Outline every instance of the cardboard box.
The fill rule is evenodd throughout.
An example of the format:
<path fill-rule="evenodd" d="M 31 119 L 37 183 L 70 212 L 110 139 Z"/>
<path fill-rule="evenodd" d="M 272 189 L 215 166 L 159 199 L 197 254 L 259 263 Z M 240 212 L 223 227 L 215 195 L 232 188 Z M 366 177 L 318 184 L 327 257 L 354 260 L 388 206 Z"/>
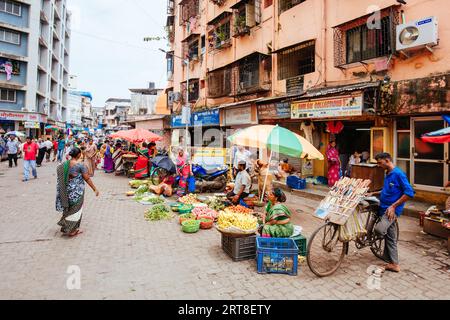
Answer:
<path fill-rule="evenodd" d="M 424 232 L 441 238 L 448 239 L 449 236 L 450 238 L 450 230 L 443 227 L 441 222 L 433 220 L 429 218 L 425 218 L 424 223 L 423 230 Z"/>

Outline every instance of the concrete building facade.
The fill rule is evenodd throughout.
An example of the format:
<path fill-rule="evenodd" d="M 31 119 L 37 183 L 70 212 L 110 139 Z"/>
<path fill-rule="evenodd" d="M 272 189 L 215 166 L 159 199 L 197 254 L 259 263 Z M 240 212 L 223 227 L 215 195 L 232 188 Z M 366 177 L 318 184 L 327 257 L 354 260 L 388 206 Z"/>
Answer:
<path fill-rule="evenodd" d="M 47 123 L 63 127 L 67 115 L 69 63 L 70 47 L 70 14 L 67 9 L 67 0 L 9 0 L 0 2 L 0 60 L 0 86 L 3 98 L 0 102 L 0 109 L 6 116 L 2 117 L 3 127 L 9 129 L 26 131 L 36 134 L 43 130 L 43 125 Z"/>
<path fill-rule="evenodd" d="M 448 52 L 450 44 L 449 22 L 446 18 L 447 1 L 408 0 L 407 4 L 386 0 L 168 0 L 167 32 L 170 48 L 167 53 L 168 103 L 175 114 L 180 113 L 182 105 L 189 104 L 195 113 L 204 110 L 218 110 L 221 118 L 213 125 L 224 134 L 257 123 L 278 124 L 305 136 L 324 153 L 330 139 L 336 139 L 339 145 L 344 172 L 349 156 L 355 151 L 366 153 L 372 161 L 375 154 L 382 151 L 392 152 L 397 164 L 405 171 L 417 190 L 426 197 L 445 198 L 444 186 L 450 177 L 449 145 L 433 145 L 421 143 L 420 135 L 447 126 L 441 115 L 450 111 L 449 97 L 450 59 Z M 327 176 L 327 162 L 314 161 L 307 175 Z M 186 90 L 189 90 L 189 101 L 185 101 Z M 185 88 L 189 69 L 189 88 Z"/>

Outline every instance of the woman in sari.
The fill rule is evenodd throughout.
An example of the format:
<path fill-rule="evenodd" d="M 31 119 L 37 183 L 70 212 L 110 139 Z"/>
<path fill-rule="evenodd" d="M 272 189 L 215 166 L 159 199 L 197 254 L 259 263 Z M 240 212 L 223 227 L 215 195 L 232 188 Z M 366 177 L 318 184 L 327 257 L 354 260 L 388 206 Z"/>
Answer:
<path fill-rule="evenodd" d="M 62 213 L 62 217 L 58 224 L 61 228 L 62 235 L 73 237 L 83 232 L 79 228 L 81 223 L 84 199 L 85 187 L 85 183 L 87 183 L 95 193 L 98 198 L 99 193 L 88 174 L 88 170 L 81 160 L 81 150 L 78 148 L 73 148 L 70 152 L 71 159 L 64 162 L 57 167 L 57 185 L 56 208 L 57 211 Z"/>
<path fill-rule="evenodd" d="M 84 152 L 84 162 L 86 167 L 88 171 L 89 176 L 92 177 L 94 176 L 96 167 L 98 151 L 96 145 L 94 144 L 92 139 L 89 139 L 89 141 Z"/>
<path fill-rule="evenodd" d="M 268 197 L 269 198 L 269 202 L 266 208 L 265 224 L 262 230 L 262 237 L 284 238 L 288 238 L 292 236 L 294 232 L 294 227 L 290 221 L 291 213 L 285 205 L 280 203 L 286 202 L 286 197 L 282 190 L 277 187 L 272 194 L 271 192 Z"/>
<path fill-rule="evenodd" d="M 339 171 L 340 173 L 340 167 L 341 165 L 338 151 L 336 148 L 336 142 L 332 140 L 328 146 L 326 153 L 328 164 L 328 184 L 330 188 L 334 186 L 335 183 L 339 180 L 340 176 Z"/>
<path fill-rule="evenodd" d="M 114 172 L 114 167 L 113 156 L 114 150 L 112 146 L 113 142 L 111 141 L 109 141 L 106 145 L 106 147 L 104 155 L 104 169 L 105 173 L 110 173 Z"/>
<path fill-rule="evenodd" d="M 184 151 L 181 147 L 178 152 L 178 156 L 176 160 L 177 174 L 179 178 L 177 193 L 179 197 L 186 195 L 187 191 L 187 182 L 190 172 L 190 167 L 188 164 L 187 157 L 184 153 Z"/>
<path fill-rule="evenodd" d="M 147 143 L 144 142 L 137 152 L 138 154 L 138 159 L 135 164 L 134 167 L 135 179 L 149 178 L 149 151 L 147 147 Z"/>
<path fill-rule="evenodd" d="M 113 154 L 113 159 L 115 171 L 115 175 L 120 175 L 124 173 L 123 162 L 123 158 L 124 151 L 121 143 L 119 141 L 116 145 L 115 150 Z"/>

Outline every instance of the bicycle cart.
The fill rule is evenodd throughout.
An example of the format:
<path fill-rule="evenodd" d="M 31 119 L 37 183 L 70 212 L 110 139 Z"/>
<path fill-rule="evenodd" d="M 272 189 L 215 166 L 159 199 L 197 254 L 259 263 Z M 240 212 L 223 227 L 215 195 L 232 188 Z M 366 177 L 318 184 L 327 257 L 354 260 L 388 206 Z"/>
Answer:
<path fill-rule="evenodd" d="M 373 254 L 380 259 L 384 259 L 384 237 L 378 235 L 373 231 L 375 226 L 381 218 L 378 216 L 379 206 L 379 200 L 375 198 L 369 198 L 365 197 L 370 181 L 344 178 L 338 182 L 327 197 L 322 202 L 316 212 L 316 216 L 324 220 L 326 222 L 313 232 L 308 242 L 307 251 L 307 263 L 311 271 L 316 275 L 320 277 L 328 276 L 334 273 L 340 266 L 346 254 L 348 254 L 350 242 L 354 241 L 357 249 L 362 249 L 369 246 Z M 398 223 L 396 220 L 396 236 L 397 242 L 399 233 Z"/>

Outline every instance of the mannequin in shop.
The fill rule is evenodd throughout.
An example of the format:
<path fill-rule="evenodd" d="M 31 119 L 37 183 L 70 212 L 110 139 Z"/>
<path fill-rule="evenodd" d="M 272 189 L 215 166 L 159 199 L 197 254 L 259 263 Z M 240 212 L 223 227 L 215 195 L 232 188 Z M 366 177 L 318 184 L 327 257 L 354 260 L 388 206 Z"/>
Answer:
<path fill-rule="evenodd" d="M 304 132 L 305 136 L 305 139 L 312 144 L 313 144 L 313 130 L 315 130 L 315 127 L 312 121 L 308 120 L 304 122 L 303 121 L 300 127 L 300 129 Z"/>

